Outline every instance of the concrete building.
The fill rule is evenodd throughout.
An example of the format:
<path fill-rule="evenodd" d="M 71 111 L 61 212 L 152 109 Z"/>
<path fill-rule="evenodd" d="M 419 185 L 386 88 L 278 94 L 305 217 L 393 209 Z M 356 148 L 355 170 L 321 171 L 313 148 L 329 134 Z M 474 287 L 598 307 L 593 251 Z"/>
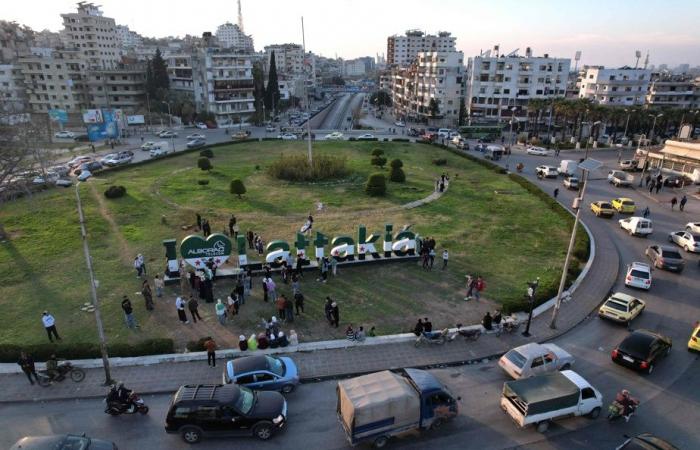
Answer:
<path fill-rule="evenodd" d="M 26 91 L 24 83 L 24 77 L 19 66 L 14 64 L 0 64 L 0 111 L 7 112 L 17 112 L 24 111 L 27 106 L 27 100 Z"/>
<path fill-rule="evenodd" d="M 88 71 L 86 79 L 88 94 L 88 101 L 91 108 L 121 109 L 126 114 L 131 114 L 136 112 L 146 104 L 146 64 L 136 64 L 134 65 L 123 65 L 110 69 L 93 69 Z"/>
<path fill-rule="evenodd" d="M 413 64 L 408 67 L 394 67 L 388 79 L 383 84 L 391 92 L 393 103 L 393 113 L 395 117 L 438 125 L 449 126 L 456 126 L 458 122 L 460 105 L 465 95 L 465 76 L 464 57 L 462 52 L 419 52 Z M 438 103 L 438 113 L 433 116 L 431 109 L 431 103 L 433 99 Z"/>
<path fill-rule="evenodd" d="M 624 106 L 640 105 L 644 104 L 651 76 L 651 70 L 638 68 L 624 67 L 617 69 L 607 69 L 601 66 L 588 67 L 580 85 L 579 98 L 586 98 L 601 105 Z"/>
<path fill-rule="evenodd" d="M 515 115 L 524 115 L 529 101 L 533 99 L 548 99 L 565 96 L 570 68 L 570 59 L 551 57 L 547 54 L 540 56 L 533 56 L 530 48 L 526 49 L 525 55 L 519 55 L 515 52 L 505 55 L 498 55 L 498 46 L 492 51 L 488 51 L 469 59 L 467 67 L 468 99 L 467 109 L 470 118 L 482 118 L 488 120 L 509 120 L 513 113 L 512 108 L 516 108 Z"/>
<path fill-rule="evenodd" d="M 141 35 L 135 32 L 130 30 L 128 26 L 121 25 L 117 25 L 115 29 L 120 46 L 124 50 L 129 49 L 133 49 L 139 47 L 143 45 L 143 39 Z"/>
<path fill-rule="evenodd" d="M 666 140 L 663 148 L 657 151 L 649 151 L 647 155 L 649 159 L 649 167 L 652 169 L 661 169 L 664 173 L 664 175 L 671 174 L 685 175 L 691 179 L 693 183 L 700 184 L 700 142 L 685 142 L 674 140 Z"/>
<path fill-rule="evenodd" d="M 38 55 L 31 55 L 20 58 L 18 64 L 23 75 L 29 107 L 35 112 L 46 112 L 50 109 L 64 109 L 70 113 L 75 113 L 89 106 L 85 73 L 85 61 L 80 50 L 55 50 L 49 57 Z"/>
<path fill-rule="evenodd" d="M 365 61 L 359 59 L 350 60 L 344 61 L 344 75 L 350 77 L 362 77 L 367 73 Z"/>
<path fill-rule="evenodd" d="M 452 52 L 456 51 L 456 38 L 451 36 L 450 32 L 439 32 L 438 35 L 427 35 L 421 31 L 417 30 L 407 30 L 404 36 L 396 35 L 387 37 L 387 49 L 386 64 L 390 66 L 406 66 L 410 65 L 420 52 Z"/>
<path fill-rule="evenodd" d="M 269 73 L 270 62 L 273 51 L 275 55 L 275 61 L 279 82 L 285 82 L 288 91 L 291 96 L 302 98 L 305 96 L 304 87 L 305 83 L 309 90 L 314 90 L 317 84 L 316 73 L 316 58 L 314 54 L 308 51 L 304 57 L 302 46 L 297 44 L 283 44 L 277 45 L 265 46 L 264 51 L 263 69 L 266 77 Z"/>
<path fill-rule="evenodd" d="M 193 54 L 178 54 L 174 55 L 169 55 L 164 58 L 166 62 L 170 83 L 170 88 L 171 90 L 183 92 L 191 95 L 194 101 L 193 57 Z"/>
<path fill-rule="evenodd" d="M 79 50 L 88 67 L 97 67 L 104 68 L 116 66 L 121 61 L 120 50 L 120 42 L 117 36 L 115 20 L 111 18 L 104 17 L 100 7 L 91 3 L 79 2 L 76 13 L 62 14 L 64 28 L 62 34 L 66 48 Z"/>
<path fill-rule="evenodd" d="M 254 53 L 254 47 L 253 38 L 242 31 L 237 24 L 233 24 L 228 22 L 219 26 L 215 34 L 221 47 L 234 50 L 239 50 L 248 53 Z"/>
<path fill-rule="evenodd" d="M 697 103 L 696 92 L 698 83 L 692 77 L 685 75 L 669 76 L 665 76 L 658 74 L 653 74 L 646 95 L 646 104 L 653 107 L 663 107 L 682 108 L 689 109 L 694 107 L 693 105 Z"/>
<path fill-rule="evenodd" d="M 33 42 L 34 34 L 31 29 L 13 22 L 0 21 L 0 64 L 10 64 L 16 61 L 20 55 L 29 54 L 29 49 Z"/>

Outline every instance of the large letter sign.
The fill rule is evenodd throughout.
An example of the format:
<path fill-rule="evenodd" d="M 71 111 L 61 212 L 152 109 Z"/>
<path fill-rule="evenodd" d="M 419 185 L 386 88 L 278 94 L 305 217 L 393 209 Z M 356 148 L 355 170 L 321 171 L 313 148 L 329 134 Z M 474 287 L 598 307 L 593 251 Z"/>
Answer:
<path fill-rule="evenodd" d="M 395 241 L 392 246 L 392 249 L 397 256 L 414 255 L 416 246 L 416 236 L 413 232 L 407 231 L 402 231 L 395 236 L 396 242 Z"/>
<path fill-rule="evenodd" d="M 270 242 L 267 246 L 267 251 L 266 262 L 275 268 L 281 266 L 281 262 L 287 260 L 288 258 L 290 246 L 286 241 L 279 240 L 275 240 Z"/>
<path fill-rule="evenodd" d="M 358 260 L 364 260 L 367 253 L 371 254 L 375 259 L 380 258 L 380 256 L 375 247 L 374 242 L 378 240 L 379 235 L 372 234 L 367 238 L 367 231 L 365 225 L 360 225 L 358 231 L 358 240 L 357 244 L 358 252 Z"/>
<path fill-rule="evenodd" d="M 206 239 L 198 235 L 190 235 L 184 238 L 180 246 L 180 252 L 185 261 L 196 268 L 202 268 L 208 260 L 212 260 L 217 266 L 222 264 L 227 261 L 231 253 L 232 245 L 228 237 L 220 233 L 214 233 L 207 237 Z"/>
<path fill-rule="evenodd" d="M 296 252 L 297 257 L 300 257 L 305 260 L 307 259 L 306 250 L 307 245 L 308 247 L 308 242 L 305 235 L 301 232 L 297 232 L 295 244 Z"/>
<path fill-rule="evenodd" d="M 242 267 L 248 265 L 247 255 L 246 240 L 245 236 L 241 235 L 237 235 L 237 247 L 239 266 Z"/>
<path fill-rule="evenodd" d="M 392 224 L 385 224 L 385 230 L 383 246 L 384 256 L 389 259 L 392 255 L 392 242 L 393 238 L 392 234 L 393 226 Z"/>
<path fill-rule="evenodd" d="M 176 239 L 169 239 L 162 242 L 166 249 L 167 270 L 167 274 L 169 278 L 175 277 L 179 277 L 179 266 L 177 258 L 177 254 Z"/>
<path fill-rule="evenodd" d="M 349 236 L 339 236 L 334 238 L 333 239 L 331 244 L 333 247 L 331 250 L 331 256 L 335 258 L 337 261 L 354 260 L 354 240 Z"/>
<path fill-rule="evenodd" d="M 316 232 L 316 239 L 314 240 L 315 252 L 315 258 L 319 259 L 324 257 L 324 246 L 329 242 L 327 237 L 320 232 Z"/>

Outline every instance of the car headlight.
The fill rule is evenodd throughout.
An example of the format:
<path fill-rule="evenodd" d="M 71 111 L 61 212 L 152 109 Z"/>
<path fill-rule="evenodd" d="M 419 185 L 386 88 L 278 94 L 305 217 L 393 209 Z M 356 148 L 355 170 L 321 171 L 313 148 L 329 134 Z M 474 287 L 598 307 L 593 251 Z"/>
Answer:
<path fill-rule="evenodd" d="M 278 415 L 277 417 L 272 420 L 275 425 L 280 424 L 284 419 L 285 418 L 281 415 Z"/>

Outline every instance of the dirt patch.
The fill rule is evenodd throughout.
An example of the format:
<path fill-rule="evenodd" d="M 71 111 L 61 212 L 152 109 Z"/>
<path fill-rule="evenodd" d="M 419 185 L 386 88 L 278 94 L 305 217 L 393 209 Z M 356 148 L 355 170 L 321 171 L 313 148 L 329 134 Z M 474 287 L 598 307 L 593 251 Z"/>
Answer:
<path fill-rule="evenodd" d="M 118 225 L 110 213 L 103 197 L 97 190 L 94 183 L 88 183 L 89 188 L 92 195 L 96 201 L 98 206 L 98 210 L 100 214 L 108 223 L 110 227 L 112 236 L 116 238 L 119 249 L 120 259 L 126 264 L 131 265 L 132 261 L 130 256 L 132 253 L 128 243 L 122 234 Z"/>

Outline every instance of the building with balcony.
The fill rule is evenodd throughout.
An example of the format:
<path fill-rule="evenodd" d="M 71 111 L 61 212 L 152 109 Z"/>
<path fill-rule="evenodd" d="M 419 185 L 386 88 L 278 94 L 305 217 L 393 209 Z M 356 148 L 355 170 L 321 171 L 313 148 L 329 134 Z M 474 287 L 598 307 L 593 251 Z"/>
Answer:
<path fill-rule="evenodd" d="M 523 56 L 514 52 L 506 55 L 498 55 L 498 47 L 494 47 L 493 51 L 487 51 L 478 56 L 469 59 L 467 66 L 467 108 L 469 117 L 500 121 L 509 120 L 512 115 L 525 115 L 529 101 L 533 99 L 549 99 L 565 96 L 569 77 L 570 59 L 551 57 L 547 54 L 534 57 L 529 46 Z"/>
<path fill-rule="evenodd" d="M 585 98 L 602 105 L 623 106 L 643 105 L 645 102 L 651 76 L 651 70 L 639 68 L 624 67 L 617 69 L 607 69 L 601 66 L 588 67 L 580 85 L 578 98 Z"/>
<path fill-rule="evenodd" d="M 428 35 L 418 30 L 407 30 L 404 36 L 396 35 L 387 37 L 387 49 L 386 64 L 389 66 L 409 66 L 421 52 L 452 52 L 456 51 L 456 38 L 452 36 L 450 32 L 440 32 L 436 35 Z"/>
<path fill-rule="evenodd" d="M 46 113 L 51 109 L 63 109 L 70 113 L 76 113 L 89 106 L 89 102 L 85 72 L 85 61 L 80 50 L 54 50 L 49 56 L 43 55 L 28 55 L 20 58 L 18 62 L 22 74 L 28 102 L 31 110 Z"/>
<path fill-rule="evenodd" d="M 0 111 L 5 112 L 17 112 L 24 111 L 27 106 L 27 98 L 24 83 L 24 78 L 20 66 L 13 64 L 0 64 Z"/>
<path fill-rule="evenodd" d="M 171 90 L 183 92 L 192 95 L 194 100 L 193 58 L 194 60 L 193 54 L 173 54 L 165 57 Z"/>
<path fill-rule="evenodd" d="M 79 2 L 76 13 L 61 14 L 64 27 L 61 34 L 66 48 L 79 50 L 88 67 L 96 67 L 103 68 L 115 66 L 120 62 L 120 41 L 117 34 L 115 19 L 104 17 L 99 5 L 95 5 L 91 3 Z"/>
<path fill-rule="evenodd" d="M 88 92 L 88 101 L 91 108 L 121 109 L 126 114 L 132 114 L 146 107 L 146 64 L 136 64 L 134 65 L 123 65 L 110 69 L 95 69 L 87 72 L 86 81 Z"/>
<path fill-rule="evenodd" d="M 652 78 L 649 84 L 648 90 L 646 94 L 646 104 L 652 107 L 665 107 L 689 109 L 698 103 L 697 92 L 700 83 L 692 77 L 685 75 L 679 75 L 675 76 L 671 75 L 652 74 Z"/>
<path fill-rule="evenodd" d="M 246 35 L 237 25 L 228 22 L 219 26 L 215 34 L 220 46 L 227 49 L 242 51 L 246 53 L 254 53 L 254 45 L 252 36 Z"/>
<path fill-rule="evenodd" d="M 143 40 L 142 36 L 135 32 L 130 30 L 128 26 L 121 25 L 117 25 L 115 28 L 116 34 L 118 39 L 119 45 L 123 50 L 132 49 L 139 47 L 143 44 Z"/>

